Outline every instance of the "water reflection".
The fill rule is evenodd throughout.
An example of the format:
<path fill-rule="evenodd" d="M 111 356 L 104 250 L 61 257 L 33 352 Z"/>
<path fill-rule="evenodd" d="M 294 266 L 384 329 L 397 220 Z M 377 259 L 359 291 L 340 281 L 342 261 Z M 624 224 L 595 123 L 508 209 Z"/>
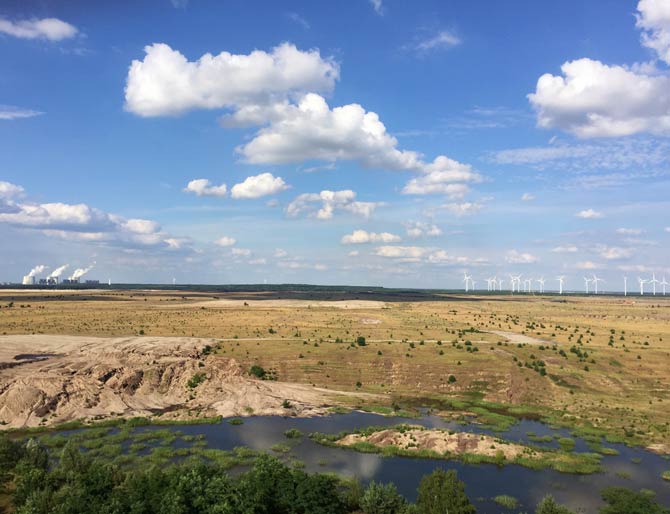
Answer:
<path fill-rule="evenodd" d="M 242 426 L 231 425 L 224 420 L 221 424 L 178 426 L 173 428 L 189 435 L 203 434 L 210 447 L 228 450 L 240 445 L 269 452 L 275 444 L 291 445 L 291 452 L 278 455 L 288 460 L 298 460 L 303 462 L 307 471 L 334 472 L 356 478 L 367 484 L 370 480 L 395 483 L 399 491 L 410 500 L 416 499 L 416 490 L 421 477 L 437 468 L 456 469 L 461 479 L 465 481 L 467 493 L 482 514 L 499 514 L 502 508 L 491 501 L 492 496 L 508 494 L 517 498 L 521 504 L 518 511 L 532 512 L 544 495 L 551 494 L 559 501 L 580 512 L 595 513 L 601 504 L 599 490 L 612 485 L 619 485 L 636 489 L 645 488 L 655 491 L 659 500 L 667 504 L 670 500 L 670 487 L 661 478 L 662 472 L 670 468 L 670 463 L 661 457 L 640 449 L 611 444 L 606 445 L 619 451 L 619 455 L 602 457 L 604 472 L 585 476 L 565 474 L 550 470 L 535 471 L 512 464 L 501 468 L 490 464 L 470 465 L 449 461 L 392 457 L 358 453 L 351 450 L 320 446 L 306 436 L 312 432 L 336 433 L 374 425 L 389 426 L 401 423 L 414 423 L 429 427 L 491 434 L 487 429 L 473 425 L 465 426 L 430 415 L 417 419 L 386 417 L 366 413 L 354 412 L 347 414 L 327 417 L 298 419 L 274 416 L 245 418 Z M 513 441 L 557 448 L 555 440 L 545 443 L 530 442 L 527 433 L 532 432 L 538 436 L 571 437 L 568 430 L 552 428 L 539 422 L 523 420 L 503 434 L 493 434 Z M 287 439 L 283 433 L 293 427 L 306 435 L 299 439 Z M 576 442 L 575 451 L 590 451 L 584 441 L 574 438 Z"/>

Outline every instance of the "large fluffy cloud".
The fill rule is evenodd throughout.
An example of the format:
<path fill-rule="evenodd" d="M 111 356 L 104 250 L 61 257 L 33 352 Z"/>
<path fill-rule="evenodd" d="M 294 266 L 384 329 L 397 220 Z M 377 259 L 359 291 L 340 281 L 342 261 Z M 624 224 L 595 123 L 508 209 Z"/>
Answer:
<path fill-rule="evenodd" d="M 322 58 L 318 50 L 302 51 L 287 43 L 281 44 L 268 52 L 257 50 L 247 55 L 237 55 L 225 52 L 215 55 L 207 53 L 195 62 L 190 61 L 178 51 L 165 44 L 158 43 L 145 47 L 146 55 L 142 61 L 134 60 L 129 69 L 125 91 L 126 110 L 141 116 L 177 115 L 193 109 L 237 108 L 246 105 L 263 105 L 285 100 L 290 94 L 311 91 L 330 91 L 339 75 L 339 67 L 332 59 Z"/>
<path fill-rule="evenodd" d="M 377 233 L 373 232 L 369 232 L 361 229 L 357 229 L 350 234 L 343 236 L 341 240 L 342 244 L 354 244 L 377 243 L 391 243 L 398 242 L 402 239 L 394 234 L 386 232 Z"/>
<path fill-rule="evenodd" d="M 281 177 L 275 177 L 270 173 L 262 173 L 258 175 L 248 177 L 242 182 L 234 185 L 231 189 L 231 197 L 237 199 L 254 199 L 264 196 L 276 194 L 289 188 Z"/>
<path fill-rule="evenodd" d="M 643 45 L 655 51 L 659 59 L 670 65 L 670 3 L 666 0 L 640 0 L 638 7 L 637 26 L 643 30 L 641 37 L 641 41 Z"/>
<path fill-rule="evenodd" d="M 324 190 L 319 193 L 305 193 L 298 196 L 287 206 L 286 211 L 288 216 L 294 217 L 304 213 L 311 215 L 321 220 L 327 220 L 332 218 L 335 211 L 342 211 L 349 212 L 355 215 L 366 217 L 370 217 L 376 207 L 381 204 L 373 202 L 365 202 L 355 201 L 356 193 L 351 190 L 332 191 L 328 190 Z"/>
<path fill-rule="evenodd" d="M 670 134 L 670 75 L 656 69 L 654 63 L 638 64 L 633 66 L 607 65 L 597 60 L 583 58 L 563 63 L 561 77 L 549 73 L 542 75 L 537 82 L 535 93 L 529 94 L 528 98 L 537 112 L 537 122 L 540 127 L 564 130 L 583 138 L 596 137 L 618 137 L 641 133 Z M 641 43 L 655 51 L 659 59 L 670 65 L 670 3 L 666 0 L 640 0 L 638 4 L 637 27 L 642 29 Z"/>
<path fill-rule="evenodd" d="M 435 181 L 464 181 L 475 180 L 479 177 L 470 168 L 444 156 L 439 156 L 432 162 L 424 162 L 418 152 L 397 149 L 398 140 L 389 134 L 376 113 L 367 111 L 359 104 L 350 104 L 330 109 L 324 97 L 311 93 L 303 96 L 297 104 L 284 104 L 281 108 L 275 107 L 268 116 L 269 125 L 261 129 L 249 143 L 238 148 L 238 152 L 251 164 L 282 164 L 314 160 L 334 161 L 339 160 L 354 160 L 365 167 L 401 171 L 410 171 L 435 175 Z"/>
<path fill-rule="evenodd" d="M 624 136 L 645 132 L 659 134 L 670 134 L 670 77 L 656 74 L 648 74 L 618 65 L 608 66 L 597 60 L 584 58 L 564 63 L 561 68 L 563 76 L 545 74 L 538 79 L 535 93 L 528 95 L 530 102 L 536 110 L 538 125 L 545 128 L 558 128 L 583 138 Z"/>
<path fill-rule="evenodd" d="M 187 243 L 187 239 L 173 237 L 166 233 L 157 222 L 150 220 L 124 217 L 102 211 L 84 204 L 69 204 L 57 202 L 49 203 L 37 203 L 23 200 L 23 187 L 6 182 L 0 182 L 0 222 L 19 228 L 38 230 L 46 235 L 74 241 L 95 242 L 122 246 L 145 247 L 181 248 Z"/>
<path fill-rule="evenodd" d="M 56 18 L 32 19 L 28 20 L 12 21 L 0 16 L 0 32 L 19 38 L 26 39 L 47 39 L 53 41 L 58 41 L 74 37 L 78 33 L 78 29 L 72 25 Z"/>
<path fill-rule="evenodd" d="M 227 192 L 227 187 L 225 183 L 217 186 L 210 183 L 209 179 L 194 179 L 189 182 L 183 190 L 184 192 L 196 194 L 198 196 L 226 197 Z"/>

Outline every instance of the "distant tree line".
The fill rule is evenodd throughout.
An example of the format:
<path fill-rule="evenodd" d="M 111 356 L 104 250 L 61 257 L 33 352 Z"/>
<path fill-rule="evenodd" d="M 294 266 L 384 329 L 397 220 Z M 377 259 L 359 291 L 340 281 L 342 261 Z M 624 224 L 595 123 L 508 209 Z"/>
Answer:
<path fill-rule="evenodd" d="M 249 471 L 233 477 L 217 465 L 191 460 L 165 467 L 153 466 L 135 469 L 120 468 L 102 460 L 89 458 L 72 443 L 65 444 L 59 459 L 52 459 L 46 450 L 33 440 L 26 442 L 14 441 L 0 434 L 0 480 L 4 495 L 11 497 L 12 511 L 18 514 L 343 514 L 351 513 L 386 514 L 475 514 L 476 510 L 466 495 L 464 483 L 459 480 L 455 471 L 438 469 L 421 480 L 416 504 L 408 503 L 397 491 L 393 484 L 370 483 L 365 489 L 357 481 L 345 481 L 331 475 L 311 474 L 286 466 L 275 458 L 266 455 L 260 456 Z M 657 504 L 650 493 L 633 491 L 623 488 L 606 488 L 602 495 L 607 505 L 600 510 L 601 514 L 668 514 L 668 510 Z M 549 496 L 537 506 L 536 514 L 573 514 L 566 507 L 559 505 Z"/>

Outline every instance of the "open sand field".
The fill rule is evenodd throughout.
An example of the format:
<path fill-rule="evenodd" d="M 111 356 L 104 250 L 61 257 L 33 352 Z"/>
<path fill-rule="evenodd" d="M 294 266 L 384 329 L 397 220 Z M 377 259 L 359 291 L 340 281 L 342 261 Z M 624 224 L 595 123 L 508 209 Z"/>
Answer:
<path fill-rule="evenodd" d="M 586 424 L 618 435 L 631 434 L 665 452 L 670 442 L 670 301 L 660 296 L 643 298 L 528 296 L 446 296 L 442 299 L 360 298 L 278 295 L 240 294 L 151 291 L 0 292 L 0 358 L 0 420 L 11 425 L 49 423 L 74 417 L 166 411 L 233 414 L 281 412 L 281 400 L 288 399 L 300 414 L 324 412 L 324 405 L 340 404 L 354 407 L 374 404 L 456 398 L 477 399 L 550 411 L 575 425 Z M 114 386 L 95 382 L 81 387 L 100 401 L 88 410 L 81 410 L 88 397 L 65 401 L 61 389 L 50 381 L 54 375 L 102 375 L 119 367 Z M 156 393 L 157 381 L 148 370 L 173 366 L 180 365 L 182 372 L 169 387 L 169 399 Z M 263 366 L 277 381 L 252 381 L 247 372 L 253 364 Z M 55 353 L 59 356 L 15 366 L 16 354 Z M 134 391 L 125 391 L 120 384 L 139 367 L 143 372 Z M 201 367 L 208 377 L 194 390 L 185 385 Z M 28 398 L 20 408 L 13 403 L 19 389 Z M 206 344 L 214 348 L 210 355 L 201 355 Z M 260 390 L 268 400 L 251 399 Z M 354 342 L 364 336 L 365 346 Z"/>

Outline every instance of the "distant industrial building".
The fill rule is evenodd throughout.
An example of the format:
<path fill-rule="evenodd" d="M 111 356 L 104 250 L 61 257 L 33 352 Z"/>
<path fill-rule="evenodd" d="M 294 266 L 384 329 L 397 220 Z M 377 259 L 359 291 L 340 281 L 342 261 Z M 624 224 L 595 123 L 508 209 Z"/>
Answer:
<path fill-rule="evenodd" d="M 23 277 L 22 281 L 22 285 L 35 285 L 35 277 L 31 275 L 27 275 Z"/>
<path fill-rule="evenodd" d="M 39 280 L 39 284 L 42 285 L 58 285 L 59 281 L 58 277 L 46 277 L 48 278 L 43 278 Z"/>

